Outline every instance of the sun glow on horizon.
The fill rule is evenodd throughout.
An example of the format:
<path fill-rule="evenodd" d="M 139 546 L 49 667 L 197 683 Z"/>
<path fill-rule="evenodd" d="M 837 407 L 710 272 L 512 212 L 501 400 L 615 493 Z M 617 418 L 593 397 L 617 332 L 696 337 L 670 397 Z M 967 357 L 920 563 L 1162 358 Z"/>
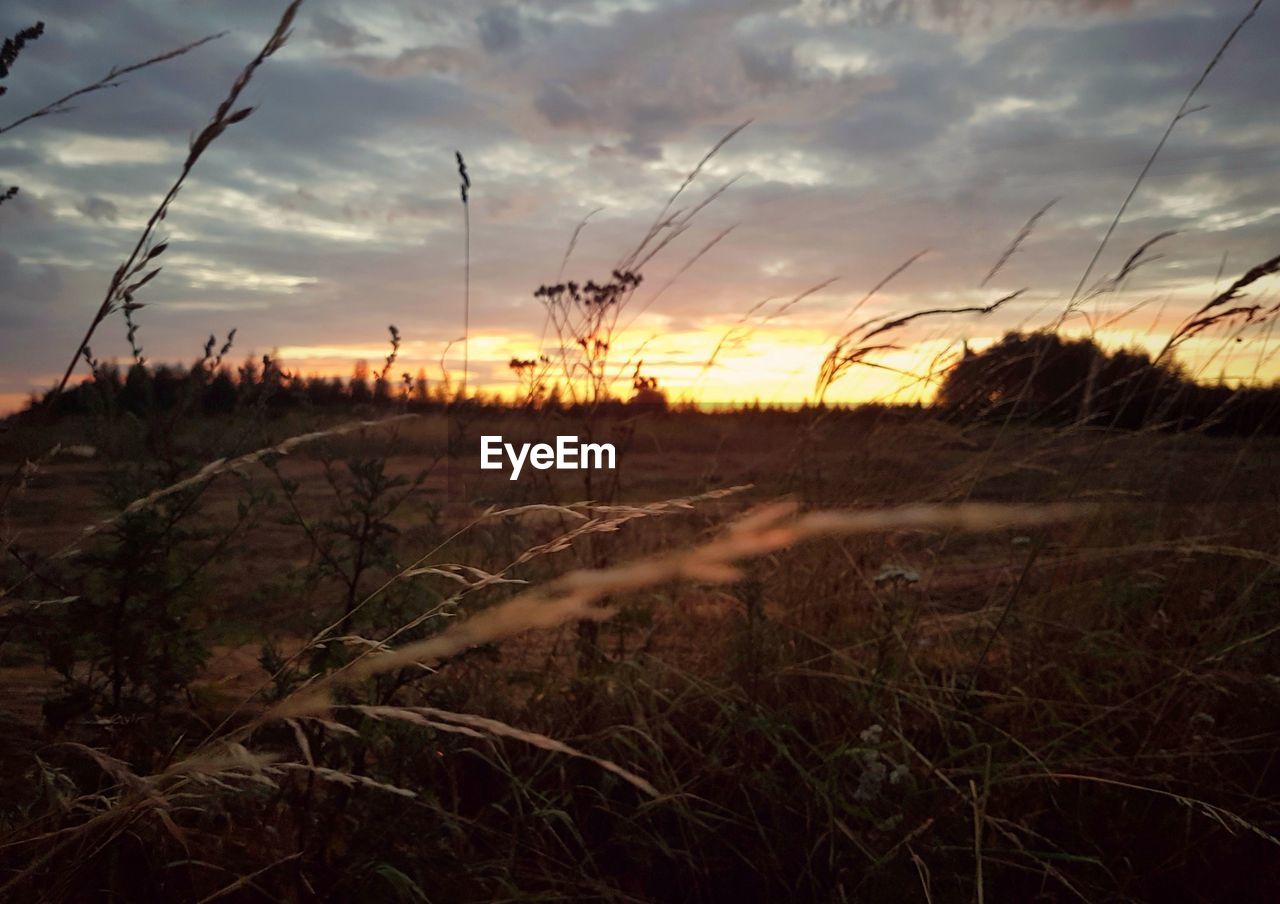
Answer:
<path fill-rule="evenodd" d="M 761 404 L 787 407 L 818 401 L 817 375 L 837 336 L 850 327 L 843 298 L 814 296 L 812 307 L 753 322 L 741 316 L 702 316 L 682 326 L 670 313 L 643 312 L 614 338 L 609 354 L 609 395 L 629 399 L 635 372 L 654 379 L 670 401 L 709 406 Z M 828 404 L 928 404 L 934 399 L 948 367 L 968 348 L 979 353 L 1011 330 L 1029 330 L 1055 310 L 1051 299 L 1022 314 L 999 321 L 970 314 L 925 317 L 871 340 L 887 346 L 852 366 L 821 395 Z M 1140 349 L 1156 357 L 1182 321 L 1179 312 L 1198 298 L 1215 297 L 1214 286 L 1180 286 L 1150 303 L 1133 305 L 1128 294 L 1093 300 L 1059 332 L 1073 338 L 1090 335 L 1089 323 L 1101 324 L 1091 335 L 1105 349 Z M 1280 381 L 1280 363 L 1265 325 L 1235 326 L 1239 333 L 1209 332 L 1179 343 L 1174 359 L 1186 374 L 1201 382 L 1224 382 L 1230 385 L 1271 384 Z M 563 398 L 572 398 L 559 349 L 550 335 L 523 328 L 478 331 L 470 337 L 467 384 L 471 391 L 507 401 L 519 400 L 524 390 L 510 362 L 547 355 L 546 385 L 560 384 Z M 268 353 L 286 373 L 302 377 L 347 378 L 360 371 L 374 378 L 385 369 L 390 344 L 373 340 L 280 345 Z M 391 384 L 425 378 L 430 392 L 461 385 L 462 341 L 412 339 L 409 327 L 386 377 Z M 970 306 L 972 293 L 947 293 L 914 300 L 885 293 L 859 313 L 880 322 L 925 305 Z M 30 392 L 0 395 L 0 411 L 15 411 L 56 381 L 57 374 L 33 374 Z M 261 347 L 249 345 L 245 353 L 234 352 L 225 365 L 233 370 L 242 361 L 262 362 Z"/>
<path fill-rule="evenodd" d="M 741 404 L 794 405 L 817 401 L 816 380 L 820 364 L 833 343 L 833 331 L 814 327 L 774 327 L 720 346 L 733 321 L 662 333 L 637 330 L 615 342 L 609 368 L 613 396 L 625 399 L 631 395 L 631 378 L 638 363 L 642 375 L 655 378 L 670 400 L 710 405 Z M 827 390 L 823 399 L 832 404 L 886 403 L 907 404 L 932 402 L 947 367 L 961 354 L 965 343 L 975 352 L 993 345 L 1006 330 L 983 330 L 973 323 L 964 335 L 949 336 L 936 331 L 882 352 L 853 367 Z M 1237 343 L 1222 335 L 1195 336 L 1178 347 L 1177 361 L 1189 375 L 1205 383 L 1223 379 L 1231 385 L 1280 381 L 1280 364 L 1264 334 Z M 539 353 L 539 335 L 516 332 L 472 335 L 468 384 L 477 392 L 509 399 L 519 394 L 519 382 L 509 365 L 513 358 L 530 358 Z M 388 348 L 369 344 L 338 344 L 281 347 L 276 354 L 285 368 L 305 375 L 350 376 L 357 361 L 365 361 L 373 374 L 380 370 Z M 460 343 L 455 341 L 444 359 L 445 343 L 406 341 L 389 378 L 395 383 L 403 373 L 424 374 L 432 385 L 447 377 L 455 386 L 461 379 Z M 1155 330 L 1149 324 L 1117 325 L 1095 331 L 1094 339 L 1105 349 L 1138 348 L 1154 357 L 1168 340 L 1174 324 L 1161 321 Z M 553 346 L 545 341 L 540 350 L 553 360 L 547 374 L 548 383 L 567 383 Z M 1072 339 L 1088 335 L 1085 329 L 1063 330 Z"/>

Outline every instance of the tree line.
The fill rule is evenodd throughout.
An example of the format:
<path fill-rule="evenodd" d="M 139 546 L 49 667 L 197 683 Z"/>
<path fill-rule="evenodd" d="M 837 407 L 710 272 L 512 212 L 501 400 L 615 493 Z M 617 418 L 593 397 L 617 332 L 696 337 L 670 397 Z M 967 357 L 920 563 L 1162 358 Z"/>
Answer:
<path fill-rule="evenodd" d="M 946 369 L 930 409 L 959 424 L 1015 420 L 1053 426 L 1075 424 L 1114 429 L 1196 430 L 1216 435 L 1280 434 L 1280 385 L 1235 386 L 1194 381 L 1178 364 L 1132 349 L 1106 350 L 1088 338 L 1069 338 L 1043 331 L 1011 332 L 986 349 L 975 352 L 966 346 L 962 357 Z M 442 410 L 459 401 L 458 391 L 447 379 L 430 381 L 423 370 L 391 380 L 387 370 L 373 372 L 365 361 L 357 362 L 351 377 L 290 374 L 266 355 L 260 359 L 249 358 L 237 368 L 200 361 L 191 366 L 135 363 L 126 368 L 96 362 L 92 376 L 62 392 L 33 396 L 25 412 L 39 410 L 59 416 L 92 414 L 106 408 L 139 414 L 180 409 L 193 414 L 226 415 L 247 407 L 278 411 L 301 409 L 334 410 L 400 408 L 419 411 Z M 478 391 L 467 398 L 470 406 L 500 409 L 535 408 L 571 412 L 575 407 L 554 383 L 534 399 L 510 400 Z M 653 378 L 637 378 L 631 398 L 611 400 L 606 407 L 629 413 L 692 409 L 690 404 L 671 406 Z M 782 410 L 756 402 L 726 407 L 747 412 Z M 799 411 L 837 411 L 841 406 L 804 406 Z"/>
<path fill-rule="evenodd" d="M 1217 435 L 1280 434 L 1280 385 L 1231 386 L 1224 383 L 1201 383 L 1191 378 L 1182 367 L 1167 359 L 1154 360 L 1145 351 L 1130 349 L 1107 351 L 1088 338 L 1067 338 L 1052 332 L 1010 332 L 993 345 L 977 353 L 966 347 L 962 358 L 947 370 L 934 404 L 949 418 L 961 422 L 1016 420 L 1059 426 L 1074 424 L 1117 429 L 1196 430 Z"/>

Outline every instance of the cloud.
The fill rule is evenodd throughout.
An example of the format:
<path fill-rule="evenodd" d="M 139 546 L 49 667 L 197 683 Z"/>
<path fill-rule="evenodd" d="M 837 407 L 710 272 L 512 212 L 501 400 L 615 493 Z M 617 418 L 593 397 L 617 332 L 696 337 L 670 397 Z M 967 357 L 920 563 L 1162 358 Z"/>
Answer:
<path fill-rule="evenodd" d="M 311 19 L 312 31 L 316 38 L 329 47 L 341 50 L 352 50 L 366 45 L 380 43 L 380 38 L 349 22 L 322 12 L 317 14 Z"/>
<path fill-rule="evenodd" d="M 502 5 L 487 7 L 475 20 L 482 46 L 488 53 L 501 53 L 515 50 L 521 45 L 523 35 L 518 14 L 515 7 Z"/>
<path fill-rule="evenodd" d="M 795 59 L 795 47 L 786 47 L 772 51 L 741 44 L 737 49 L 744 73 L 751 82 L 768 90 L 795 85 L 802 78 Z"/>
<path fill-rule="evenodd" d="M 425 74 L 441 74 L 460 73 L 471 67 L 473 53 L 463 48 L 447 45 L 405 47 L 391 58 L 368 56 L 356 56 L 349 59 L 366 74 L 379 79 L 403 79 Z"/>
<path fill-rule="evenodd" d="M 587 105 L 575 97 L 571 91 L 562 84 L 547 84 L 541 91 L 535 101 L 535 107 L 553 127 L 560 127 L 587 124 L 591 119 L 591 111 Z"/>
<path fill-rule="evenodd" d="M 641 332 L 680 334 L 671 349 L 703 356 L 698 343 L 764 297 L 788 298 L 830 275 L 841 280 L 795 309 L 777 342 L 820 341 L 864 292 L 916 250 L 933 250 L 868 305 L 875 314 L 974 295 L 978 282 L 1027 217 L 1052 197 L 1061 197 L 991 290 L 1032 289 L 982 330 L 1031 322 L 1069 292 L 1186 89 L 1244 7 L 1193 0 L 1158 2 L 833 3 L 828 0 L 544 0 L 500 2 L 394 0 L 358 8 L 349 0 L 313 0 L 299 21 L 298 38 L 260 69 L 246 96 L 256 113 L 225 133 L 196 168 L 165 223 L 172 247 L 138 317 L 150 358 L 187 357 L 205 335 L 238 326 L 246 349 L 381 343 L 386 322 L 397 323 L 429 369 L 461 326 L 462 224 L 453 151 L 465 152 L 472 177 L 472 323 L 480 335 L 528 348 L 542 328 L 532 289 L 555 278 L 574 227 L 596 207 L 564 271 L 575 279 L 600 278 L 642 237 L 667 198 L 717 138 L 747 118 L 754 123 L 719 153 L 676 206 L 688 209 L 735 175 L 742 178 L 649 265 L 642 301 L 677 274 L 720 229 L 738 227 L 688 269 L 636 324 Z M 107 0 L 88 9 L 67 0 L 14 0 L 17 19 L 39 12 L 49 31 L 15 76 L 5 109 L 27 110 L 111 68 L 227 26 L 232 35 L 85 100 L 73 114 L 40 120 L 0 138 L 0 183 L 22 185 L 22 195 L 0 209 L 0 390 L 46 370 L 50 349 L 73 345 L 100 293 L 178 169 L 191 131 L 200 127 L 272 23 L 272 10 L 247 0 L 175 5 L 153 0 Z M 1280 211 L 1280 127 L 1264 114 L 1280 105 L 1280 68 L 1266 40 L 1280 13 L 1265 8 L 1204 85 L 1205 109 L 1180 124 L 1101 263 L 1106 272 L 1157 230 L 1178 229 L 1162 261 L 1141 273 L 1134 291 L 1182 291 L 1211 283 L 1225 251 L 1238 270 L 1271 254 Z M 121 328 L 110 320 L 93 346 L 103 357 L 126 352 Z M 917 337 L 979 328 L 967 322 L 921 324 Z M 792 348 L 778 360 L 807 361 L 815 351 Z"/>
<path fill-rule="evenodd" d="M 107 222 L 112 223 L 116 222 L 119 216 L 118 207 L 111 201 L 95 196 L 91 196 L 84 199 L 76 205 L 76 209 L 87 218 L 99 222 Z"/>

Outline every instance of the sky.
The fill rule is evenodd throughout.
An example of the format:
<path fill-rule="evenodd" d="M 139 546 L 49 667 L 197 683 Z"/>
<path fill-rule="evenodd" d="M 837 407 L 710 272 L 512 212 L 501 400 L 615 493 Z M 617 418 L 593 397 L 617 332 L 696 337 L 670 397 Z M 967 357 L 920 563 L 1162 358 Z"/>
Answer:
<path fill-rule="evenodd" d="M 470 176 L 470 386 L 511 391 L 510 358 L 554 351 L 534 289 L 560 279 L 603 280 L 644 235 L 676 188 L 722 136 L 749 121 L 704 167 L 674 206 L 686 212 L 711 199 L 647 266 L 610 355 L 618 371 L 636 359 L 674 395 L 714 401 L 794 402 L 812 396 L 819 364 L 837 336 L 860 321 L 928 308 L 980 305 L 1026 290 L 994 313 L 925 317 L 897 332 L 880 368 L 852 368 L 827 399 L 910 398 L 930 390 L 917 377 L 935 356 L 1057 320 L 1119 206 L 1191 85 L 1253 0 L 432 0 L 306 0 L 287 46 L 261 68 L 244 96 L 256 112 L 224 134 L 199 162 L 166 219 L 164 272 L 139 293 L 139 340 L 150 361 L 195 360 L 208 335 L 237 330 L 234 359 L 273 351 L 290 371 L 349 374 L 356 360 L 382 361 L 389 323 L 404 336 L 397 370 L 461 373 L 465 237 L 454 150 L 464 153 Z M 7 0 L 0 9 L 0 33 L 44 21 L 47 33 L 22 53 L 0 98 L 0 126 L 109 71 L 222 30 L 226 36 L 79 101 L 74 109 L 0 134 L 0 185 L 22 190 L 0 209 L 0 411 L 58 379 L 120 263 L 179 170 L 189 143 L 274 26 L 284 3 L 261 0 Z M 1177 321 L 1251 266 L 1280 252 L 1280 2 L 1265 3 L 1206 82 L 1137 194 L 1089 282 L 1114 274 L 1139 244 L 1166 230 L 1157 258 L 1111 291 L 1088 299 L 1065 325 L 1113 345 L 1159 346 Z M 1266 334 L 1224 352 L 1219 339 L 1186 346 L 1184 362 L 1207 378 L 1272 378 Z M 113 316 L 91 343 L 97 357 L 129 360 L 123 321 Z M 995 277 L 982 282 L 1028 218 L 1055 202 Z M 918 251 L 927 252 L 865 303 L 867 292 Z"/>

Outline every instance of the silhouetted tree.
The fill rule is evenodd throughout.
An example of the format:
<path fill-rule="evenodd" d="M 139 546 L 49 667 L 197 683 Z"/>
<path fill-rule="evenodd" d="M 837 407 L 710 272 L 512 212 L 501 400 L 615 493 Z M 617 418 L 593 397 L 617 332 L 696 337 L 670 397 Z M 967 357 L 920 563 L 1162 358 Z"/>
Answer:
<path fill-rule="evenodd" d="M 1012 331 L 991 347 L 975 354 L 966 344 L 962 358 L 947 372 L 936 403 L 952 415 L 967 419 L 1014 414 L 1035 421 L 1059 424 L 1078 421 L 1106 427 L 1139 428 L 1153 419 L 1173 413 L 1171 406 L 1183 410 L 1186 400 L 1202 391 L 1174 366 L 1153 363 L 1147 353 L 1135 350 L 1105 351 L 1088 338 L 1071 339 L 1047 332 L 1021 333 Z"/>
<path fill-rule="evenodd" d="M 237 390 L 235 382 L 228 368 L 222 366 L 214 375 L 206 387 L 203 398 L 203 410 L 209 414 L 228 414 L 234 410 L 237 398 Z"/>
<path fill-rule="evenodd" d="M 351 402 L 358 404 L 367 403 L 372 399 L 372 393 L 368 380 L 370 372 L 368 362 L 362 359 L 355 363 L 353 374 L 348 386 L 348 394 Z"/>
<path fill-rule="evenodd" d="M 642 375 L 640 369 L 641 365 L 637 364 L 633 377 L 633 395 L 628 403 L 629 407 L 635 410 L 654 412 L 662 412 L 668 410 L 668 400 L 665 393 L 659 387 L 657 378 Z"/>
<path fill-rule="evenodd" d="M 412 397 L 412 401 L 418 405 L 425 405 L 430 401 L 429 384 L 425 369 L 420 368 L 413 382 Z"/>

